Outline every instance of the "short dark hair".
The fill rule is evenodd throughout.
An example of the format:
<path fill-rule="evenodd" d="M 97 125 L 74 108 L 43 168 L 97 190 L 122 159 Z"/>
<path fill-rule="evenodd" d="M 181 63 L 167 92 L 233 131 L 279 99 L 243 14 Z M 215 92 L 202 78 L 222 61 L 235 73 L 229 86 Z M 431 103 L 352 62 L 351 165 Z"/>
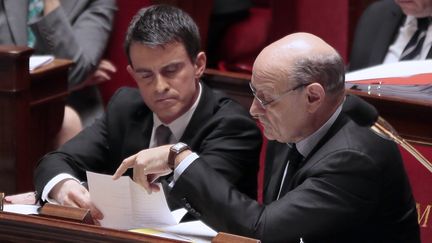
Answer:
<path fill-rule="evenodd" d="M 313 55 L 302 58 L 296 61 L 293 67 L 292 72 L 292 79 L 296 81 L 298 85 L 299 84 L 306 84 L 312 82 L 318 82 L 323 86 L 326 93 L 335 94 L 340 94 L 344 92 L 345 86 L 345 66 L 343 60 L 337 52 L 333 54 L 321 55 Z"/>
<path fill-rule="evenodd" d="M 152 46 L 163 46 L 169 43 L 176 42 L 183 44 L 191 61 L 194 62 L 200 50 L 200 37 L 197 25 L 189 15 L 180 9 L 173 6 L 165 5 L 154 5 L 140 9 L 136 15 L 133 18 L 129 25 L 124 44 L 124 48 L 130 65 L 131 61 L 129 52 L 132 42 L 138 42 L 145 45 Z"/>

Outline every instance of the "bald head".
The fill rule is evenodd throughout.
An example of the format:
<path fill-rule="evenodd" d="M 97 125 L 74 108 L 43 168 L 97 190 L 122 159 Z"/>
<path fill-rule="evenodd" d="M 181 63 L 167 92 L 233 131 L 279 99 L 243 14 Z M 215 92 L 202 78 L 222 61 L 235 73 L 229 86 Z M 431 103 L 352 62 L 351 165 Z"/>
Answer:
<path fill-rule="evenodd" d="M 324 124 L 342 103 L 344 96 L 344 63 L 337 51 L 321 39 L 311 34 L 305 33 L 296 33 L 287 36 L 267 46 L 259 55 L 254 63 L 251 84 L 251 88 L 256 98 L 250 109 L 250 114 L 259 119 L 264 128 L 264 134 L 269 140 L 274 139 L 280 142 L 297 142 L 312 134 Z"/>
<path fill-rule="evenodd" d="M 336 54 L 336 51 L 329 45 L 320 38 L 314 35 L 307 33 L 294 33 L 283 38 L 271 44 L 264 49 L 261 54 L 266 55 L 272 55 L 275 57 L 286 57 L 292 55 L 298 56 L 299 55 L 308 55 L 312 54 L 323 55 Z"/>
<path fill-rule="evenodd" d="M 320 38 L 314 35 L 307 33 L 294 33 L 283 38 L 267 46 L 258 56 L 254 64 L 254 75 L 263 75 L 270 73 L 277 75 L 281 81 L 293 80 L 298 84 L 303 84 L 316 82 L 322 85 L 326 92 L 331 93 L 343 93 L 344 87 L 344 63 L 337 51 L 332 47 Z M 293 86 L 288 81 L 287 86 Z"/>

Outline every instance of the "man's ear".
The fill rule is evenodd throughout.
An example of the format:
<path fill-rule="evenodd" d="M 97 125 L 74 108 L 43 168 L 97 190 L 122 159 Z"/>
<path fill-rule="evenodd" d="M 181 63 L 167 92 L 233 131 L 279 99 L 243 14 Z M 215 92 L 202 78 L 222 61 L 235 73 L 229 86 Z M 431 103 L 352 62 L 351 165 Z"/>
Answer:
<path fill-rule="evenodd" d="M 202 76 L 205 70 L 206 66 L 206 54 L 203 52 L 199 52 L 196 58 L 195 65 L 195 78 L 198 79 Z"/>
<path fill-rule="evenodd" d="M 325 96 L 325 91 L 322 85 L 318 83 L 315 82 L 305 87 L 308 100 L 308 112 L 313 113 L 320 107 L 324 100 Z"/>

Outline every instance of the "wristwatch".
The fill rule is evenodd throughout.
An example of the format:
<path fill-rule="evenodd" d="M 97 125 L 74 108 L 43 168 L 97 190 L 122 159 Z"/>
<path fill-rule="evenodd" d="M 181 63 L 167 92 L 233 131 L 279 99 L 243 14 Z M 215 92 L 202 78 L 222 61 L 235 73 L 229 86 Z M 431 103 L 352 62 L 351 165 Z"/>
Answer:
<path fill-rule="evenodd" d="M 168 165 L 170 169 L 174 170 L 175 164 L 175 159 L 177 156 L 179 154 L 184 151 L 188 149 L 190 149 L 188 145 L 184 143 L 180 142 L 179 142 L 170 147 L 170 151 L 168 157 Z"/>

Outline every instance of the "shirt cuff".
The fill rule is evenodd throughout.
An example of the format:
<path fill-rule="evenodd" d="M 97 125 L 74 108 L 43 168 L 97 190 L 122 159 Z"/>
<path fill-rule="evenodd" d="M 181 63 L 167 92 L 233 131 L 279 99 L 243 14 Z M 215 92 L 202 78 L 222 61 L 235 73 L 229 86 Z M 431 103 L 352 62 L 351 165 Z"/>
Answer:
<path fill-rule="evenodd" d="M 169 185 L 172 188 L 177 180 L 181 175 L 195 160 L 199 158 L 199 156 L 195 153 L 190 153 L 186 158 L 182 160 L 176 168 L 175 168 L 173 176 L 173 179 Z"/>
<path fill-rule="evenodd" d="M 46 201 L 50 203 L 58 203 L 53 199 L 48 197 L 49 194 L 54 187 L 56 185 L 62 181 L 68 179 L 72 179 L 80 183 L 80 181 L 74 177 L 69 174 L 63 173 L 61 173 L 53 178 L 47 183 L 43 189 L 41 197 L 42 201 Z"/>

